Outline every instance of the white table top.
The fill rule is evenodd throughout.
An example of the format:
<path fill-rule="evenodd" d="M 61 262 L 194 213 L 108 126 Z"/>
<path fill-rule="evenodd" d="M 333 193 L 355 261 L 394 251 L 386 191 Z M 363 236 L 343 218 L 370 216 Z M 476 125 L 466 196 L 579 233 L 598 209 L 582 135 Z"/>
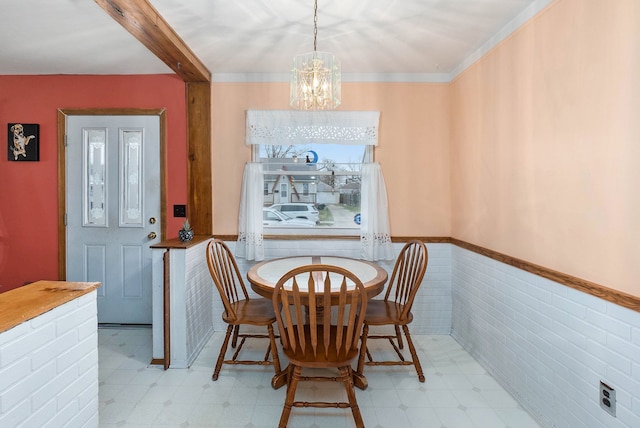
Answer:
<path fill-rule="evenodd" d="M 248 272 L 247 277 L 254 290 L 260 294 L 265 295 L 264 291 L 269 288 L 273 289 L 280 278 L 289 271 L 295 268 L 309 264 L 322 264 L 338 266 L 348 270 L 357 276 L 366 288 L 382 287 L 387 278 L 386 270 L 371 262 L 343 257 L 327 256 L 295 256 L 265 261 L 260 263 L 252 267 Z M 298 282 L 302 290 L 307 285 L 307 281 L 303 280 Z M 337 287 L 339 286 L 339 281 L 332 281 Z"/>

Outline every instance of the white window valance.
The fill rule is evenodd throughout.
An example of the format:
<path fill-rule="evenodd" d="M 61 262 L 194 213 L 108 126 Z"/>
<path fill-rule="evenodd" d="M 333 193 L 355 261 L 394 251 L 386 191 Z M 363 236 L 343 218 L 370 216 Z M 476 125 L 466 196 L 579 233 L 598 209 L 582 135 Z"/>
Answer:
<path fill-rule="evenodd" d="M 286 110 L 247 110 L 246 115 L 246 145 L 270 145 L 315 144 L 329 144 L 378 145 L 378 134 L 379 112 L 375 111 L 308 111 Z"/>

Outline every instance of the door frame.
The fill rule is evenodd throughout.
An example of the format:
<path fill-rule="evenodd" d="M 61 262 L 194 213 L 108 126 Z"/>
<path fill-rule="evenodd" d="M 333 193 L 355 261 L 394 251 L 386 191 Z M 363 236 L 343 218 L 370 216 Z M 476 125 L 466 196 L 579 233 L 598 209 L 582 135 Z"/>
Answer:
<path fill-rule="evenodd" d="M 66 237 L 66 214 L 67 210 L 66 201 L 67 182 L 66 177 L 66 150 L 67 116 L 159 116 L 159 131 L 160 139 L 159 143 L 160 157 L 160 175 L 161 233 L 161 242 L 166 240 L 167 221 L 166 202 L 166 112 L 164 108 L 159 109 L 111 108 L 98 108 L 96 109 L 58 109 L 57 122 L 58 138 L 58 276 L 59 280 L 66 280 L 66 252 L 67 248 Z"/>

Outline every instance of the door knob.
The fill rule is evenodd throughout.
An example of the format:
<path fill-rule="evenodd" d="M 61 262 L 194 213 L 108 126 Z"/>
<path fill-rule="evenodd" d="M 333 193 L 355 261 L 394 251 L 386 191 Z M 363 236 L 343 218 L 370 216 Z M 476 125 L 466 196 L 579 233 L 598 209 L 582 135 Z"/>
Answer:
<path fill-rule="evenodd" d="M 157 236 L 158 235 L 154 232 L 151 232 L 148 234 L 148 238 L 152 240 L 156 238 Z"/>

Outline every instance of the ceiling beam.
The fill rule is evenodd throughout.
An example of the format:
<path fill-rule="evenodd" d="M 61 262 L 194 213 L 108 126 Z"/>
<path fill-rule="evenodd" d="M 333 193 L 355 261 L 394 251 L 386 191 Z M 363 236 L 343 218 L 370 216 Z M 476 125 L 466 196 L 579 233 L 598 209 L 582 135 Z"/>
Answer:
<path fill-rule="evenodd" d="M 211 73 L 189 48 L 179 36 L 147 0 L 94 0 L 98 5 L 175 72 L 184 82 L 211 82 Z"/>

